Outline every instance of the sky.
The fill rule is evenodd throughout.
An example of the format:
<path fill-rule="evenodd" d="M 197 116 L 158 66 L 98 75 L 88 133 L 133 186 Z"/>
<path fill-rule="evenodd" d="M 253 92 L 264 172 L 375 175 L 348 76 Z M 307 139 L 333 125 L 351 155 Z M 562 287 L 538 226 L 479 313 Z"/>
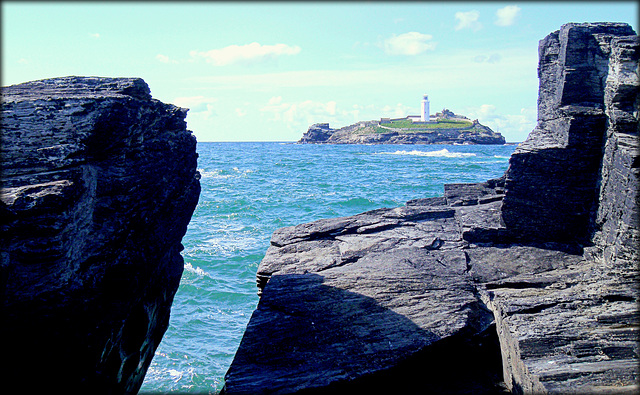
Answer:
<path fill-rule="evenodd" d="M 504 135 L 507 141 L 522 142 L 536 124 L 538 42 L 568 22 L 626 22 L 638 33 L 638 6 L 635 1 L 505 2 L 194 2 L 42 2 L 2 1 L 2 43 L 1 80 L 3 86 L 34 80 L 71 75 L 117 77 L 142 77 L 149 85 L 154 98 L 189 109 L 186 122 L 199 141 L 298 141 L 311 124 L 328 122 L 334 129 L 360 121 L 419 114 L 423 94 L 429 95 L 431 114 L 444 108 L 479 121 Z"/>

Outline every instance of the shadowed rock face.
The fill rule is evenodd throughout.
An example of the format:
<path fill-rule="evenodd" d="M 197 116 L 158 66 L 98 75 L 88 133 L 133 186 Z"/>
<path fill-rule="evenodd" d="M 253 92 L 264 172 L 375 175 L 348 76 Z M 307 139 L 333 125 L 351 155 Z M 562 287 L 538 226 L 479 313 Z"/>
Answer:
<path fill-rule="evenodd" d="M 639 173 L 638 126 L 638 38 L 627 24 L 567 24 L 540 42 L 540 90 L 538 126 L 516 150 L 503 177 L 482 183 L 445 185 L 443 197 L 411 200 L 405 207 L 375 210 L 349 217 L 329 219 L 276 230 L 256 276 L 262 296 L 225 379 L 226 394 L 271 393 L 426 393 L 494 393 L 501 390 L 519 393 L 634 393 L 638 391 L 638 266 L 640 233 L 638 206 Z M 501 374 L 494 371 L 492 352 L 501 354 Z"/>
<path fill-rule="evenodd" d="M 466 392 L 472 387 L 475 393 L 492 393 L 498 389 L 500 366 L 496 345 L 494 354 L 478 352 L 492 342 L 490 327 L 492 316 L 477 296 L 471 277 L 464 274 L 468 269 L 465 253 L 458 248 L 462 241 L 453 209 L 422 206 L 378 210 L 352 217 L 325 220 L 280 230 L 273 234 L 272 244 L 258 270 L 259 281 L 264 287 L 259 305 L 253 315 L 226 379 L 225 390 L 229 393 L 253 394 L 262 392 L 289 393 L 299 391 L 348 393 L 365 390 L 379 392 L 383 389 L 412 393 L 418 389 L 424 392 L 425 380 L 432 391 Z M 456 380 L 456 385 L 445 385 L 444 377 L 457 377 L 460 355 L 466 355 L 465 366 L 476 373 Z M 422 370 L 434 357 L 441 362 L 440 366 Z"/>
<path fill-rule="evenodd" d="M 2 348 L 7 380 L 3 385 L 20 391 L 61 389 L 65 392 L 102 393 L 136 392 L 139 388 L 156 349 L 168 325 L 170 307 L 182 273 L 181 241 L 198 199 L 200 188 L 196 165 L 195 138 L 186 128 L 184 109 L 152 99 L 144 80 L 128 78 L 65 77 L 26 83 L 2 88 L 2 158 L 1 229 Z"/>
<path fill-rule="evenodd" d="M 538 71 L 540 82 L 537 126 L 512 155 L 505 185 L 507 192 L 504 202 L 503 217 L 513 236 L 551 241 L 562 241 L 576 240 L 584 244 L 588 242 L 593 209 L 600 197 L 597 186 L 601 181 L 600 168 L 609 166 L 611 158 L 602 156 L 605 140 L 616 140 L 618 135 L 638 134 L 632 129 L 634 124 L 632 108 L 637 96 L 637 54 L 634 49 L 635 33 L 627 24 L 567 24 L 540 42 Z M 625 118 L 624 130 L 620 129 L 620 118 Z"/>

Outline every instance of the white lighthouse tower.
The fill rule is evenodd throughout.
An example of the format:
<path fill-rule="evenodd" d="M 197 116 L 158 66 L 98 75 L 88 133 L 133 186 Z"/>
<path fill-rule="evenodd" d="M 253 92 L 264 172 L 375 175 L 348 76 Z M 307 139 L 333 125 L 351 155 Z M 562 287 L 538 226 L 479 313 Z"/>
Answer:
<path fill-rule="evenodd" d="M 421 117 L 421 122 L 428 122 L 430 118 L 428 117 L 430 116 L 429 109 L 429 104 L 428 95 L 423 95 Z"/>

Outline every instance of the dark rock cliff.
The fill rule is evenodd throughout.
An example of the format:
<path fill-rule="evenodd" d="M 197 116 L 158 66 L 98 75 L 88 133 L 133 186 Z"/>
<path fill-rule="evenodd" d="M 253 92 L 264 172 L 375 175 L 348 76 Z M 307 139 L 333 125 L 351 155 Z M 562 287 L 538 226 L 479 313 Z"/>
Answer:
<path fill-rule="evenodd" d="M 168 325 L 171 304 L 182 273 L 181 241 L 198 199 L 200 190 L 195 137 L 185 127 L 186 110 L 151 98 L 149 87 L 142 79 L 127 78 L 67 77 L 30 82 L 2 88 L 2 113 L 1 270 L 0 274 L 2 327 L 3 388 L 17 392 L 112 393 L 137 392 L 156 349 Z"/>
<path fill-rule="evenodd" d="M 599 196 L 596 186 L 599 181 L 601 164 L 608 167 L 610 158 L 603 156 L 604 143 L 608 133 L 616 132 L 627 140 L 629 133 L 635 134 L 632 108 L 637 92 L 637 80 L 629 79 L 636 70 L 637 60 L 632 50 L 621 57 L 621 53 L 633 48 L 633 40 L 617 38 L 635 34 L 628 25 L 601 24 L 597 25 L 570 25 L 546 37 L 540 45 L 538 74 L 540 79 L 538 117 L 538 125 L 512 155 L 506 181 L 506 187 L 509 193 L 505 200 L 503 214 L 506 225 L 514 232 L 521 232 L 523 237 L 551 240 L 579 240 L 584 243 L 589 239 L 589 223 Z"/>
<path fill-rule="evenodd" d="M 352 393 L 363 390 L 369 393 L 593 393 L 634 393 L 638 391 L 638 268 L 640 232 L 638 202 L 640 156 L 638 142 L 639 40 L 626 24 L 600 23 L 595 24 L 567 24 L 540 42 L 540 88 L 538 125 L 526 141 L 516 149 L 504 177 L 479 184 L 445 184 L 443 197 L 412 200 L 401 208 L 376 210 L 350 217 L 328 219 L 277 230 L 256 275 L 261 298 L 226 377 L 226 394 L 271 393 Z"/>

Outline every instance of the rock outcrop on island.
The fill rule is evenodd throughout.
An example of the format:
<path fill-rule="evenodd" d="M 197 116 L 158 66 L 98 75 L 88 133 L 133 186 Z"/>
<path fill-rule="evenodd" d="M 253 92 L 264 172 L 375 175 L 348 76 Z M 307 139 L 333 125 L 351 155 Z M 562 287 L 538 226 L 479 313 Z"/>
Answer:
<path fill-rule="evenodd" d="M 639 390 L 638 299 L 640 223 L 638 210 L 640 161 L 638 137 L 639 39 L 628 25 L 615 23 L 566 24 L 540 42 L 538 126 L 515 151 L 504 176 L 480 184 L 445 184 L 443 197 L 410 200 L 404 207 L 376 210 L 353 216 L 322 220 L 277 230 L 256 275 L 261 297 L 225 379 L 225 394 L 278 393 L 484 393 L 635 393 Z"/>
<path fill-rule="evenodd" d="M 307 131 L 298 142 L 310 144 L 505 144 L 506 140 L 501 134 L 494 131 L 476 121 L 470 121 L 465 117 L 461 118 L 467 122 L 448 122 L 447 110 L 443 110 L 442 119 L 439 124 L 435 121 L 430 124 L 417 122 L 401 127 L 395 127 L 391 122 L 385 123 L 377 121 L 364 121 L 338 129 L 331 129 L 328 123 L 320 123 L 311 125 Z"/>
<path fill-rule="evenodd" d="M 181 241 L 198 200 L 200 190 L 195 137 L 185 126 L 186 110 L 151 98 L 149 87 L 141 78 L 64 77 L 31 82 L 2 88 L 2 188 L 0 198 L 2 325 L 3 389 L 13 393 L 134 393 L 138 391 L 155 351 L 168 325 L 171 304 L 183 271 Z"/>

